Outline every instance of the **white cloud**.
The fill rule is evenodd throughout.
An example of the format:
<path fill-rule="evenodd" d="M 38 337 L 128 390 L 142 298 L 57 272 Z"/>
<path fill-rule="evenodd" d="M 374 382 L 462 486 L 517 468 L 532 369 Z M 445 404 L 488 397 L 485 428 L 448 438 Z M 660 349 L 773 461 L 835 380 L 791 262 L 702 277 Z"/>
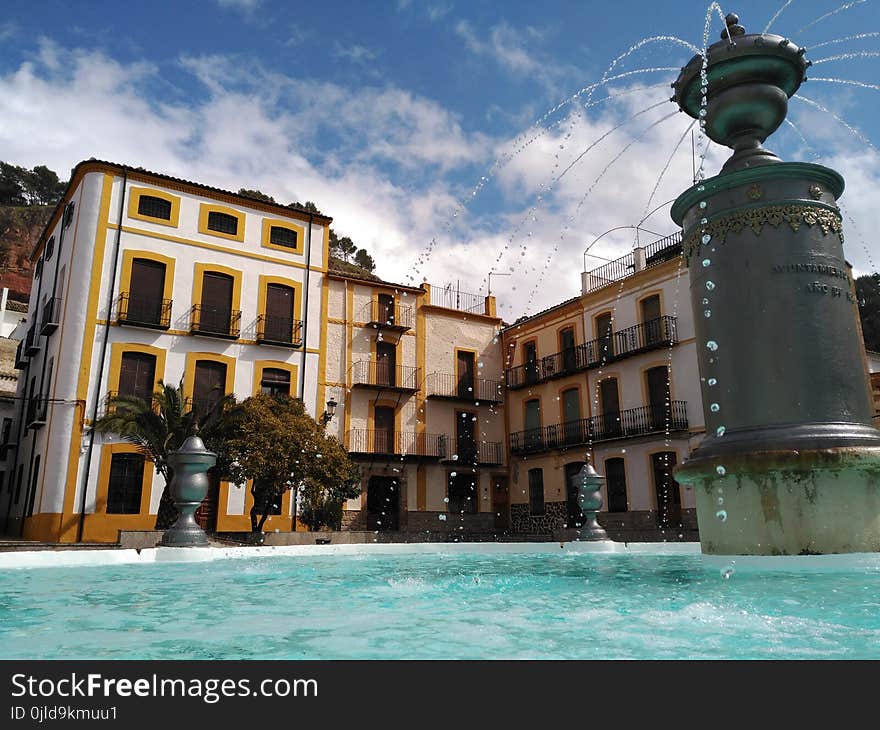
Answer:
<path fill-rule="evenodd" d="M 260 4 L 262 0 L 215 0 L 221 8 L 227 8 L 250 12 L 256 9 Z"/>
<path fill-rule="evenodd" d="M 492 288 L 508 322 L 577 294 L 584 249 L 611 227 L 638 223 L 650 209 L 665 203 L 692 184 L 691 142 L 684 134 L 690 120 L 679 113 L 648 130 L 649 125 L 674 109 L 670 104 L 636 117 L 599 143 L 561 178 L 560 173 L 598 138 L 669 92 L 647 87 L 590 109 L 589 116 L 582 108 L 557 115 L 550 130 L 504 141 L 464 129 L 458 117 L 432 100 L 391 85 L 351 87 L 275 74 L 245 59 L 219 56 L 182 58 L 179 70 L 197 79 L 204 87 L 183 92 L 150 63 L 122 64 L 97 52 L 70 51 L 44 40 L 32 58 L 0 78 L 0 146 L 5 160 L 30 167 L 44 163 L 64 176 L 77 161 L 95 156 L 232 189 L 256 187 L 284 202 L 312 200 L 333 219 L 338 234 L 349 235 L 376 258 L 379 274 L 391 281 L 444 283 L 459 280 L 463 289 L 484 294 L 489 270 L 513 275 L 492 279 Z M 880 179 L 880 156 L 843 142 L 832 129 L 838 156 L 822 161 L 841 170 L 849 182 L 843 205 L 863 230 L 850 234 L 848 219 L 846 254 L 858 271 L 877 267 L 868 245 Z M 605 258 L 617 258 L 633 247 L 633 231 L 622 230 L 603 237 L 590 252 Z M 647 219 L 643 226 L 662 235 L 674 230 L 666 205 Z M 709 176 L 717 171 L 729 152 L 713 146 L 704 167 Z M 481 210 L 486 195 L 504 212 L 481 215 L 457 204 L 463 198 L 475 212 Z M 489 173 L 492 160 L 514 149 L 522 150 Z M 660 172 L 679 140 L 681 145 L 654 193 Z M 474 173 L 473 185 L 463 184 L 475 168 L 487 171 Z M 155 86 L 178 93 L 151 94 Z M 600 259 L 587 259 L 588 269 L 602 264 Z"/>
<path fill-rule="evenodd" d="M 357 44 L 353 44 L 348 46 L 344 46 L 337 41 L 334 46 L 334 55 L 341 58 L 345 58 L 357 64 L 367 64 L 377 58 L 377 54 L 367 47 Z"/>

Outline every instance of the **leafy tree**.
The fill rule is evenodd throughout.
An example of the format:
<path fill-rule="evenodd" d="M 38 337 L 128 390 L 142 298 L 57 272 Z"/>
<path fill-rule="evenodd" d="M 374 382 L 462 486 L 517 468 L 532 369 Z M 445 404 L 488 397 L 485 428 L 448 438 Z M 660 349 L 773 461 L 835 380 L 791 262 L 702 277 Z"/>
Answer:
<path fill-rule="evenodd" d="M 357 250 L 357 246 L 349 237 L 345 236 L 337 240 L 338 249 L 344 261 L 348 262 L 349 258 L 354 255 Z"/>
<path fill-rule="evenodd" d="M 60 181 L 57 174 L 44 165 L 40 165 L 33 168 L 26 176 L 27 186 L 31 204 L 48 205 L 54 205 L 60 200 L 67 184 Z"/>
<path fill-rule="evenodd" d="M 24 168 L 0 161 L 0 204 L 21 206 L 27 203 L 24 192 L 24 183 L 27 172 Z"/>
<path fill-rule="evenodd" d="M 238 190 L 238 195 L 261 201 L 274 204 L 276 203 L 275 199 L 271 196 L 266 194 L 259 190 L 242 188 Z"/>
<path fill-rule="evenodd" d="M 367 252 L 365 249 L 361 248 L 357 252 L 354 259 L 354 263 L 360 267 L 372 273 L 375 269 L 375 263 L 372 257 Z"/>
<path fill-rule="evenodd" d="M 165 481 L 154 530 L 169 529 L 177 519 L 178 512 L 169 491 L 169 484 L 174 476 L 168 460 L 169 453 L 180 447 L 189 436 L 199 434 L 209 449 L 225 456 L 222 442 L 229 428 L 229 422 L 221 417 L 235 404 L 234 396 L 227 396 L 209 411 L 199 414 L 193 411 L 184 397 L 182 382 L 175 387 L 160 381 L 158 390 L 154 393 L 151 401 L 128 395 L 117 395 L 108 399 L 106 413 L 97 419 L 93 426 L 98 433 L 112 433 L 135 445 L 153 465 Z M 229 468 L 224 459 L 216 467 L 221 473 Z"/>
<path fill-rule="evenodd" d="M 225 441 L 227 468 L 225 476 L 238 485 L 252 479 L 253 506 L 250 512 L 251 526 L 254 532 L 261 532 L 273 504 L 277 504 L 284 492 L 292 490 L 294 510 L 293 524 L 296 525 L 296 506 L 300 490 L 306 493 L 309 506 L 317 504 L 320 494 L 336 500 L 348 498 L 359 478 L 357 467 L 352 464 L 342 446 L 334 438 L 326 436 L 322 426 L 309 416 L 300 400 L 261 394 L 242 401 L 235 409 L 235 428 Z"/>
<path fill-rule="evenodd" d="M 855 282 L 856 295 L 858 300 L 862 329 L 866 348 L 875 351 L 880 351 L 880 273 L 875 273 L 858 277 Z"/>

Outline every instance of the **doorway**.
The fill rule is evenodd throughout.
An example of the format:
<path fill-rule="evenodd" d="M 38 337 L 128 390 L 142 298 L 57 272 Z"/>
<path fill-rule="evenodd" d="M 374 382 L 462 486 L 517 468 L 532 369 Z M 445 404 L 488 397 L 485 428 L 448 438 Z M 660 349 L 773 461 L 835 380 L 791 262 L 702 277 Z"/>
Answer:
<path fill-rule="evenodd" d="M 609 438 L 620 436 L 622 431 L 621 426 L 618 387 L 618 382 L 616 378 L 611 377 L 602 380 L 599 384 L 601 411 L 601 432 L 604 437 Z"/>
<path fill-rule="evenodd" d="M 400 500 L 399 482 L 396 478 L 374 476 L 369 479 L 367 491 L 367 529 L 374 531 L 395 531 L 399 529 Z"/>
<path fill-rule="evenodd" d="M 494 528 L 506 530 L 510 528 L 509 508 L 509 491 L 506 476 L 492 476 L 492 506 L 494 517 Z"/>

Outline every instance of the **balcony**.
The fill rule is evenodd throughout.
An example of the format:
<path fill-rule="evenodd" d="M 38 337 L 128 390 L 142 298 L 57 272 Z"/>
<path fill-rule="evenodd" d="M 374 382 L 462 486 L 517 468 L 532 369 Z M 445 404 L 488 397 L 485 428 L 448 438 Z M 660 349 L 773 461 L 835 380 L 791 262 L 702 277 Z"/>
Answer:
<path fill-rule="evenodd" d="M 506 369 L 506 388 L 513 390 L 562 377 L 611 362 L 627 358 L 652 350 L 670 346 L 677 342 L 677 317 L 663 316 L 590 341 L 567 350 L 547 356 L 534 362 Z"/>
<path fill-rule="evenodd" d="M 499 442 L 481 442 L 457 445 L 455 454 L 448 454 L 443 458 L 443 463 L 452 465 L 473 466 L 497 466 L 503 464 L 503 444 Z M 446 442 L 451 445 L 456 443 L 455 439 L 446 438 Z"/>
<path fill-rule="evenodd" d="M 25 349 L 25 341 L 19 341 L 16 350 L 14 368 L 18 370 L 23 370 L 27 366 L 28 360 Z"/>
<path fill-rule="evenodd" d="M 593 270 L 584 273 L 583 293 L 593 292 L 632 276 L 639 271 L 651 268 L 664 262 L 674 259 L 682 253 L 682 232 L 678 231 L 671 235 L 657 240 L 647 246 L 637 248 L 632 252 Z"/>
<path fill-rule="evenodd" d="M 39 340 L 39 336 L 36 331 L 36 326 L 34 323 L 27 332 L 24 342 L 24 352 L 29 357 L 36 355 L 40 352 L 41 348 Z"/>
<path fill-rule="evenodd" d="M 48 401 L 41 396 L 37 396 L 30 399 L 27 406 L 26 413 L 26 417 L 25 421 L 28 429 L 37 429 L 46 425 L 48 405 Z"/>
<path fill-rule="evenodd" d="M 228 339 L 238 339 L 240 332 L 241 310 L 218 309 L 197 304 L 191 308 L 190 317 L 190 330 L 191 334 Z"/>
<path fill-rule="evenodd" d="M 402 366 L 393 367 L 385 361 L 371 361 L 356 361 L 352 367 L 352 387 L 375 388 L 413 393 L 420 389 L 420 376 L 418 367 Z"/>
<path fill-rule="evenodd" d="M 450 374 L 430 373 L 426 379 L 426 397 L 472 403 L 497 403 L 503 401 L 501 381 L 486 379 L 477 379 L 469 381 Z"/>
<path fill-rule="evenodd" d="M 43 335 L 51 335 L 60 325 L 61 313 L 61 299 L 56 297 L 47 300 L 44 306 L 40 334 Z"/>
<path fill-rule="evenodd" d="M 430 285 L 430 305 L 475 314 L 488 314 L 486 297 L 482 295 L 461 291 L 457 283 L 454 287 L 451 283 L 445 286 Z"/>
<path fill-rule="evenodd" d="M 550 425 L 546 427 L 517 432 L 510 434 L 510 451 L 517 455 L 544 452 L 550 450 L 589 445 L 613 440 L 631 438 L 653 434 L 688 430 L 686 401 L 672 401 L 669 407 L 650 405 L 597 416 L 591 418 Z"/>
<path fill-rule="evenodd" d="M 132 298 L 129 292 L 121 292 L 118 298 L 117 305 L 117 323 L 126 325 L 154 329 L 166 330 L 170 328 L 172 303 L 172 299 L 138 297 Z"/>
<path fill-rule="evenodd" d="M 389 331 L 401 334 L 413 328 L 413 311 L 412 307 L 395 302 L 387 303 L 374 298 L 366 305 L 362 314 L 368 326 L 375 328 L 379 331 Z"/>
<path fill-rule="evenodd" d="M 292 348 L 302 348 L 302 321 L 275 315 L 262 314 L 257 317 L 256 340 L 258 344 Z"/>
<path fill-rule="evenodd" d="M 442 435 L 407 432 L 395 432 L 379 430 L 354 429 L 347 432 L 346 438 L 347 449 L 354 458 L 362 458 L 374 456 L 390 456 L 419 459 L 440 459 L 446 456 L 446 437 Z"/>

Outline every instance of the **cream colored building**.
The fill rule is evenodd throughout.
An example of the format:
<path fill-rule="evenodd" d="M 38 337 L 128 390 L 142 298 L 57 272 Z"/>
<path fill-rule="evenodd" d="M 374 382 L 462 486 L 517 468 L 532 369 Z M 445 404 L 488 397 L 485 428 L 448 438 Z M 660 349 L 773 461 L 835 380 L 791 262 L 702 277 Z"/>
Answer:
<path fill-rule="evenodd" d="M 468 295 L 423 284 L 419 289 L 332 272 L 326 277 L 326 350 L 324 386 L 326 395 L 337 403 L 336 417 L 326 427 L 342 441 L 362 471 L 362 495 L 345 505 L 344 526 L 349 529 L 396 530 L 411 532 L 486 531 L 507 525 L 506 467 L 501 382 L 500 320 L 495 314 L 495 298 Z"/>
<path fill-rule="evenodd" d="M 0 496 L 0 515 L 5 531 L 47 541 L 116 541 L 119 530 L 152 530 L 164 482 L 133 446 L 115 437 L 96 434 L 88 426 L 102 413 L 109 393 L 149 396 L 160 382 L 182 384 L 193 408 L 207 408 L 228 392 L 243 398 L 262 391 L 281 392 L 301 398 L 314 416 L 325 409 L 318 392 L 324 329 L 321 325 L 330 218 L 301 209 L 261 202 L 207 186 L 117 164 L 91 160 L 80 163 L 34 251 L 35 271 L 24 338 L 15 357 L 19 375 L 17 410 L 6 461 L 11 474 Z M 199 517 L 210 530 L 249 530 L 250 491 L 215 482 Z M 292 511 L 288 494 L 276 515 L 270 517 L 265 529 L 291 529 Z"/>
<path fill-rule="evenodd" d="M 515 533 L 547 533 L 579 525 L 581 517 L 576 500 L 576 475 L 587 455 L 606 480 L 600 522 L 624 534 L 667 529 L 678 532 L 696 527 L 693 494 L 675 482 L 672 473 L 695 446 L 704 429 L 687 271 L 680 257 L 680 236 L 674 235 L 582 275 L 582 295 L 504 328 L 502 337 L 506 355 L 506 408 L 510 449 L 511 527 Z"/>

